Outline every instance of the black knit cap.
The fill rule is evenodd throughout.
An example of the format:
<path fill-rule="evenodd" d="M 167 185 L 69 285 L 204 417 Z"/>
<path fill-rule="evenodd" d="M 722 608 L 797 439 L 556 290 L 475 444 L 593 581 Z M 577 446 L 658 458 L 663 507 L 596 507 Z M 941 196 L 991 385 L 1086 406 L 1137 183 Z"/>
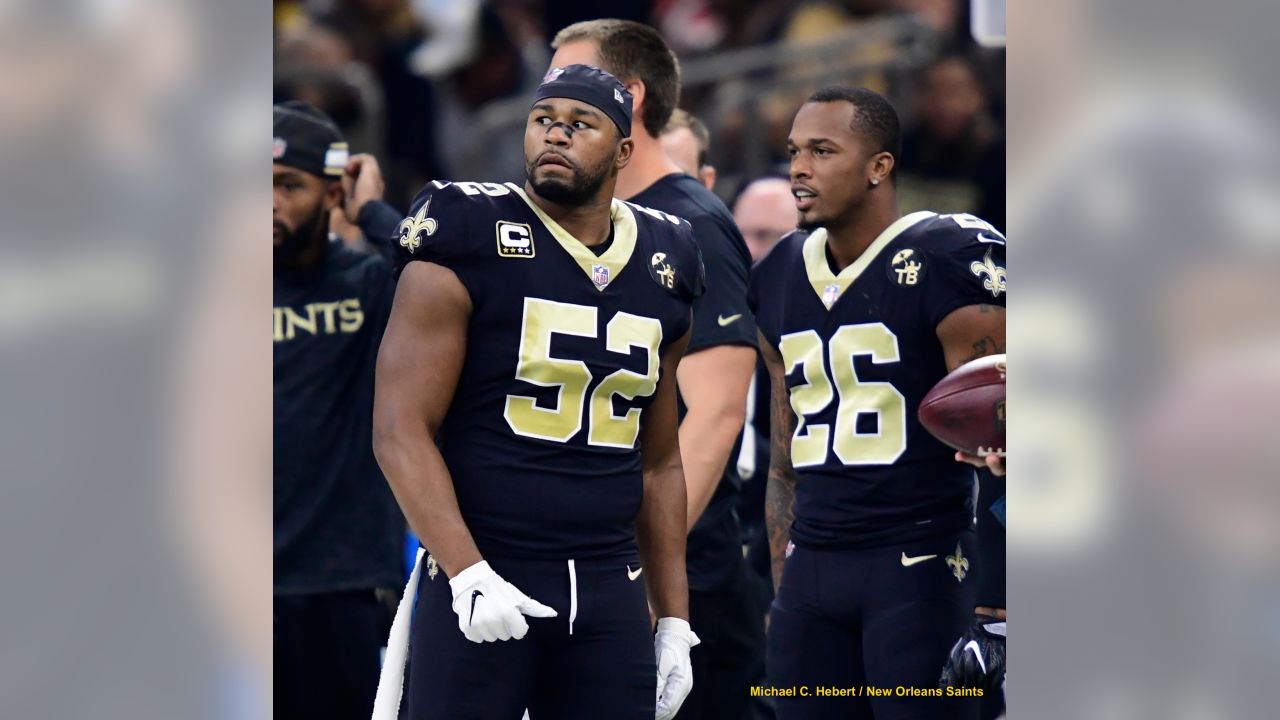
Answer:
<path fill-rule="evenodd" d="M 348 145 L 333 120 L 314 106 L 302 101 L 290 101 L 273 106 L 273 162 L 290 166 L 327 179 L 342 177 L 349 155 Z"/>
<path fill-rule="evenodd" d="M 630 137 L 631 131 L 633 98 L 622 83 L 612 75 L 598 68 L 581 64 L 574 64 L 562 68 L 554 67 L 549 70 L 535 93 L 533 103 L 549 98 L 566 98 L 580 101 L 599 109 L 616 124 L 622 137 Z"/>

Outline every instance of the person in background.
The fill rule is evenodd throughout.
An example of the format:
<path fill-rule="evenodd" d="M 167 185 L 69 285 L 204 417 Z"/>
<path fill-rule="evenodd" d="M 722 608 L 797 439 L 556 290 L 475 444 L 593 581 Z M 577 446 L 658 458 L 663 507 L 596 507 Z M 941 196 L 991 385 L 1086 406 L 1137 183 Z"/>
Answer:
<path fill-rule="evenodd" d="M 766 613 L 773 594 L 767 538 L 764 529 L 764 504 L 769 456 L 769 430 L 770 386 L 767 370 L 759 359 L 748 393 L 743 437 L 737 459 L 737 468 L 743 484 L 737 511 L 742 525 L 742 541 L 760 600 L 760 608 Z M 742 233 L 754 261 L 759 261 L 781 238 L 795 229 L 797 216 L 789 179 L 782 176 L 765 175 L 746 182 L 733 200 L 734 219 Z"/>
<path fill-rule="evenodd" d="M 944 54 L 921 70 L 916 105 L 917 123 L 904 134 L 902 163 L 898 170 L 901 203 L 904 213 L 927 208 L 935 211 L 972 213 L 1003 229 L 1005 220 L 1004 145 L 997 126 L 987 111 L 986 96 L 977 67 L 966 55 Z"/>
<path fill-rule="evenodd" d="M 753 262 L 759 261 L 783 236 L 793 231 L 796 226 L 796 212 L 789 180 L 781 176 L 765 176 L 747 182 L 734 200 L 733 207 L 734 218 L 745 240 Z"/>
<path fill-rule="evenodd" d="M 440 120 L 436 106 L 444 100 L 434 84 L 414 70 L 414 53 L 432 33 L 427 22 L 415 12 L 416 4 L 405 0 L 342 0 L 335 2 L 308 3 L 318 22 L 339 31 L 351 48 L 352 58 L 373 72 L 384 102 L 381 113 L 385 124 L 381 129 L 385 145 L 383 168 L 389 187 L 388 196 L 399 208 L 405 205 L 419 186 L 429 179 L 444 176 L 446 167 L 443 150 L 436 141 Z"/>
<path fill-rule="evenodd" d="M 763 678 L 763 632 L 742 555 L 736 505 L 738 482 L 734 453 L 744 420 L 745 398 L 756 359 L 754 318 L 745 300 L 751 257 L 725 204 L 696 179 L 682 172 L 658 142 L 680 100 L 680 74 L 676 57 L 657 32 L 644 24 L 608 19 L 574 24 L 560 31 L 553 40 L 552 70 L 576 63 L 598 66 L 619 78 L 634 98 L 636 122 L 633 128 L 634 153 L 629 164 L 619 172 L 615 196 L 689 220 L 706 267 L 706 293 L 695 302 L 692 334 L 677 374 L 682 410 L 679 431 L 681 456 L 687 488 L 688 566 L 690 622 L 703 643 L 693 649 L 693 689 L 680 712 L 679 718 L 742 718 L 749 699 L 749 687 Z"/>
<path fill-rule="evenodd" d="M 660 143 L 669 158 L 687 174 L 701 181 L 707 189 L 713 191 L 717 175 L 715 167 L 708 164 L 710 145 L 710 137 L 708 128 L 700 119 L 684 110 L 677 108 L 660 135 Z"/>
<path fill-rule="evenodd" d="M 764 506 L 769 464 L 771 387 L 767 369 L 762 360 L 757 358 L 756 368 L 748 390 L 745 422 L 737 458 L 737 469 L 742 483 L 738 506 L 744 555 L 751 571 L 749 575 L 763 627 L 768 631 L 768 610 L 773 598 L 768 539 L 765 530 Z M 797 217 L 789 179 L 781 175 L 767 175 L 746 181 L 731 202 L 735 221 L 742 232 L 754 262 L 758 262 L 782 237 L 795 229 Z M 773 717 L 771 702 L 757 699 L 754 707 L 755 717 Z"/>
<path fill-rule="evenodd" d="M 364 190 L 381 186 L 375 167 L 349 156 L 345 140 L 330 118 L 304 102 L 276 104 L 273 114 L 273 471 L 274 578 L 273 587 L 274 710 L 276 718 L 367 718 L 378 682 L 381 649 L 390 626 L 395 595 L 404 578 L 400 550 L 405 523 L 372 454 L 373 365 L 392 301 L 391 267 L 382 254 L 360 254 L 328 239 L 331 212 L 344 205 L 343 177 Z M 360 227 L 369 238 L 389 238 L 399 214 L 370 193 L 361 204 Z"/>

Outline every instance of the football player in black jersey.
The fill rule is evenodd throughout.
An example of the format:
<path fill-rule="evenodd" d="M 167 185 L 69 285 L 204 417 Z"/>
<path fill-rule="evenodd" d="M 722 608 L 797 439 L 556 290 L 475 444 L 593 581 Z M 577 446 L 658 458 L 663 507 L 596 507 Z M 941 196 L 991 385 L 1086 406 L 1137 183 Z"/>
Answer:
<path fill-rule="evenodd" d="M 527 707 L 531 718 L 655 718 L 673 716 L 691 687 L 689 650 L 698 640 L 689 628 L 685 566 L 685 492 L 677 432 L 675 368 L 688 340 L 693 299 L 703 292 L 703 267 L 687 221 L 613 198 L 617 173 L 631 159 L 631 95 L 613 76 L 583 64 L 550 70 L 530 108 L 524 141 L 528 180 L 524 185 L 434 181 L 420 193 L 398 233 L 405 260 L 379 360 L 374 417 L 376 454 L 408 519 L 430 554 L 418 587 L 408 693 L 410 718 L 517 720 Z M 645 600 L 658 617 L 655 640 Z"/>
<path fill-rule="evenodd" d="M 897 114 L 885 99 L 868 90 L 836 87 L 818 91 L 798 110 L 788 142 L 800 230 L 781 240 L 755 267 L 750 293 L 773 386 L 772 448 L 766 510 L 777 595 L 771 611 L 768 666 L 775 687 L 809 686 L 864 687 L 862 694 L 840 697 L 778 697 L 778 718 L 971 718 L 977 711 L 976 699 L 949 697 L 938 686 L 939 671 L 975 610 L 974 470 L 921 427 L 915 413 L 921 399 L 946 373 L 971 359 L 1004 351 L 1005 238 L 987 223 L 971 215 L 899 214 L 892 174 L 901 141 Z M 870 697 L 867 688 L 889 688 L 887 695 Z"/>
<path fill-rule="evenodd" d="M 695 686 L 680 712 L 679 720 L 739 720 L 746 711 L 750 686 L 760 684 L 764 671 L 764 633 L 741 550 L 739 521 L 734 510 L 740 492 L 734 450 L 745 416 L 745 396 L 757 360 L 755 324 L 746 299 L 752 258 L 729 210 L 700 180 L 685 174 L 663 149 L 660 137 L 679 101 L 681 84 L 677 57 L 653 27 L 617 18 L 578 22 L 559 31 L 553 40 L 552 66 L 582 63 L 601 67 L 618 77 L 636 97 L 632 161 L 618 174 L 617 197 L 675 215 L 689 222 L 706 266 L 707 290 L 696 302 L 689 344 L 676 372 L 681 414 L 679 432 L 687 492 L 687 567 L 691 624 L 703 642 L 692 652 Z"/>

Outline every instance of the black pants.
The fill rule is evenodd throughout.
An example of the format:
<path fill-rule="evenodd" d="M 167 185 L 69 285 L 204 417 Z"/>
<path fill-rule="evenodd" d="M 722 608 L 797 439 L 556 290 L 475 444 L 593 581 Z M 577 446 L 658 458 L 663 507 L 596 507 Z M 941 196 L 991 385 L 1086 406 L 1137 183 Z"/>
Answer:
<path fill-rule="evenodd" d="M 748 578 L 744 561 L 739 566 L 734 589 L 726 592 L 689 591 L 691 626 L 702 642 L 691 651 L 694 682 L 693 688 L 677 715 L 677 720 L 743 720 L 749 717 L 750 687 L 763 683 L 765 644 L 763 621 L 764 609 Z"/>
<path fill-rule="evenodd" d="M 381 595 L 371 590 L 299 595 L 275 595 L 273 604 L 274 654 L 274 717 L 279 720 L 324 718 L 335 720 L 356 719 L 367 720 L 372 710 L 378 682 L 382 652 L 387 639 L 395 609 Z"/>
<path fill-rule="evenodd" d="M 916 695 L 913 691 L 937 692 L 940 673 L 952 646 L 966 628 L 973 612 L 976 589 L 973 562 L 976 540 L 972 530 L 952 535 L 891 546 L 853 550 L 797 548 L 787 560 L 780 587 L 771 610 L 768 650 L 769 683 L 778 689 L 796 692 L 796 697 L 777 697 L 778 720 L 854 719 L 865 720 L 976 720 L 981 700 Z M 819 688 L 863 688 L 863 696 L 821 696 Z M 868 697 L 867 687 L 887 690 L 887 696 Z"/>
<path fill-rule="evenodd" d="M 527 707 L 531 720 L 653 720 L 657 690 L 654 637 L 649 624 L 644 582 L 638 563 L 619 560 L 575 560 L 572 574 L 566 561 L 506 560 L 489 556 L 485 558 L 498 574 L 526 594 L 559 612 L 555 618 L 528 618 L 529 633 L 520 640 L 479 643 L 468 641 L 458 627 L 458 619 L 451 606 L 453 596 L 445 574 L 421 576 L 411 640 L 407 695 L 408 717 L 414 720 L 519 720 Z"/>

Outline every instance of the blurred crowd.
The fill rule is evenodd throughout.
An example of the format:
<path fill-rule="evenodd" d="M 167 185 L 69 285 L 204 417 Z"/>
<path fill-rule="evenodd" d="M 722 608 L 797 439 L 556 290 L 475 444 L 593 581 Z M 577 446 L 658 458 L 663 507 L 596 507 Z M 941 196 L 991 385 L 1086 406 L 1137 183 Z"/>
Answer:
<path fill-rule="evenodd" d="M 382 161 L 389 202 L 402 208 L 428 179 L 523 181 L 524 173 L 520 134 L 501 130 L 524 122 L 527 100 L 549 65 L 551 36 L 571 22 L 598 17 L 632 18 L 656 27 L 681 59 L 684 78 L 681 106 L 706 130 L 695 137 L 700 174 L 720 197 L 730 202 L 753 177 L 786 173 L 785 139 L 795 110 L 813 89 L 833 81 L 866 86 L 884 94 L 900 109 L 907 130 L 899 173 L 899 194 L 903 211 L 971 212 L 1001 228 L 1005 226 L 1004 51 L 976 47 L 969 29 L 969 4 L 964 0 L 628 0 L 592 3 L 528 0 L 274 0 L 275 101 L 306 100 L 334 118 L 355 152 L 369 152 Z M 358 231 L 335 216 L 333 230 L 350 241 L 358 241 Z"/>

